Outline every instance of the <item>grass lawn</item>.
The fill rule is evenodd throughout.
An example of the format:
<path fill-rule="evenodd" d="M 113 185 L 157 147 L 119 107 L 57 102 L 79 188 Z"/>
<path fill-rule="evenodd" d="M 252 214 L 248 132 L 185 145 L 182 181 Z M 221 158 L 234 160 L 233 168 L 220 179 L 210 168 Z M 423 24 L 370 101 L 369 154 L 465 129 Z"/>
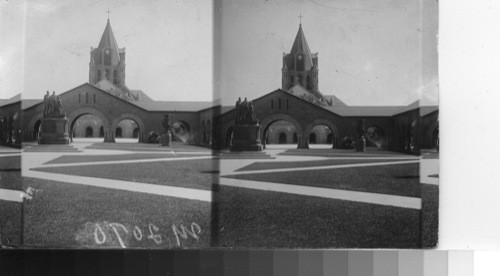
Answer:
<path fill-rule="evenodd" d="M 190 232 L 192 223 L 196 223 L 200 228 L 194 227 L 195 233 L 199 233 L 198 240 L 188 235 L 185 240 L 179 233 L 180 246 L 191 248 L 206 247 L 210 245 L 210 228 L 211 204 L 205 202 L 102 188 L 29 178 L 25 178 L 24 185 L 35 189 L 33 199 L 25 202 L 25 245 L 39 247 L 120 247 L 120 240 L 109 223 L 121 223 L 126 230 L 117 224 L 113 224 L 123 242 L 126 247 L 134 247 L 161 248 L 177 246 L 177 239 L 173 229 L 174 224 L 180 231 L 183 224 Z"/>
<path fill-rule="evenodd" d="M 439 210 L 438 212 L 439 204 L 439 187 L 436 185 L 421 184 L 422 186 L 422 230 L 423 232 L 422 237 L 422 241 L 423 247 L 436 247 L 438 240 L 438 228 Z"/>
<path fill-rule="evenodd" d="M 362 203 L 296 195 L 266 191 L 221 186 L 219 192 L 215 195 L 219 204 L 219 242 L 222 247 L 256 247 L 271 248 L 275 247 L 302 248 L 327 248 L 331 247 L 370 248 L 386 247 L 399 248 L 416 248 L 420 246 L 420 210 L 416 210 Z"/>
<path fill-rule="evenodd" d="M 9 246 L 20 246 L 21 222 L 21 203 L 8 201 L 0 200 L 0 245 Z"/>
<path fill-rule="evenodd" d="M 21 166 L 21 156 L 17 155 L 18 156 L 1 155 L 3 156 L 0 156 L 0 171 L 6 171 L 19 170 Z"/>
<path fill-rule="evenodd" d="M 292 168 L 312 167 L 316 166 L 341 165 L 347 164 L 370 163 L 390 162 L 397 161 L 406 161 L 411 160 L 391 159 L 384 160 L 376 159 L 346 159 L 342 160 L 332 159 L 327 160 L 303 161 L 281 162 L 256 162 L 249 165 L 245 167 L 239 169 L 236 171 L 241 171 L 264 170 L 269 169 Z"/>
<path fill-rule="evenodd" d="M 129 154 L 107 155 L 65 155 L 57 158 L 45 163 L 46 164 L 62 164 L 71 163 L 88 162 L 111 161 L 132 160 L 147 159 L 168 158 L 189 157 L 206 156 L 204 155 L 185 154 L 159 153 L 153 153 L 149 154 L 143 153 L 138 153 L 134 154 Z"/>
<path fill-rule="evenodd" d="M 5 189 L 17 190 L 21 190 L 22 189 L 22 185 L 23 179 L 21 176 L 21 172 L 20 170 L 10 171 L 4 171 L 0 170 L 0 188 Z"/>
<path fill-rule="evenodd" d="M 82 166 L 62 167 L 40 168 L 34 170 L 47 172 L 74 175 L 113 179 L 162 185 L 176 186 L 183 187 L 210 190 L 215 177 L 218 177 L 218 163 L 210 159 L 204 159 L 200 160 L 189 160 L 154 162 L 130 164 L 94 165 Z"/>
<path fill-rule="evenodd" d="M 358 191 L 416 197 L 420 197 L 421 194 L 419 180 L 419 163 L 409 164 L 389 165 L 370 167 L 331 169 L 264 173 L 236 175 L 226 176 L 230 178 L 269 182 L 290 184 L 331 188 Z"/>
<path fill-rule="evenodd" d="M 184 144 L 179 142 L 175 142 L 171 143 L 169 147 L 162 147 L 161 144 L 136 143 L 104 143 L 95 143 L 85 148 L 88 149 L 109 149 L 116 150 L 139 151 L 178 151 L 191 152 L 195 151 L 200 152 L 206 151 L 207 152 L 211 152 L 211 149 L 207 148 Z"/>
<path fill-rule="evenodd" d="M 391 157 L 395 156 L 402 157 L 406 156 L 409 157 L 416 157 L 414 156 L 402 153 L 389 151 L 381 150 L 377 148 L 366 148 L 366 152 L 357 152 L 353 149 L 326 149 L 289 149 L 279 154 L 280 155 L 308 156 L 340 157 Z"/>

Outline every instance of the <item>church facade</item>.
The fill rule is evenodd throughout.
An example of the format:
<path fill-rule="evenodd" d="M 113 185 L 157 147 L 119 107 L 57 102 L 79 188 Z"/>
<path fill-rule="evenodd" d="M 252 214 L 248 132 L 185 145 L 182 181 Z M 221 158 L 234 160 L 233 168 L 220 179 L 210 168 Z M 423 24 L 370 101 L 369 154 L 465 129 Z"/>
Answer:
<path fill-rule="evenodd" d="M 334 148 L 348 148 L 350 141 L 356 134 L 355 126 L 360 119 L 366 120 L 368 145 L 390 150 L 417 153 L 419 149 L 436 147 L 438 140 L 438 106 L 420 108 L 417 101 L 407 106 L 349 106 L 333 95 L 325 95 L 319 89 L 318 53 L 311 53 L 301 24 L 290 52 L 283 54 L 281 89 L 271 91 L 263 96 L 252 100 L 257 118 L 261 126 L 261 139 L 264 144 L 281 143 L 296 144 L 298 148 L 306 148 L 315 143 L 329 144 Z M 90 50 L 89 75 L 88 82 L 60 94 L 69 123 L 70 137 L 102 137 L 103 141 L 111 143 L 122 137 L 136 137 L 140 143 L 150 142 L 151 133 L 164 131 L 161 123 L 165 115 L 169 115 L 175 138 L 185 143 L 207 146 L 217 149 L 229 148 L 236 117 L 234 106 L 213 106 L 212 102 L 179 102 L 155 101 L 142 91 L 128 88 L 126 84 L 125 48 L 119 48 L 110 24 L 108 20 L 99 44 Z M 37 140 L 44 108 L 42 99 L 17 99 L 0 100 L 1 144 L 14 145 Z"/>

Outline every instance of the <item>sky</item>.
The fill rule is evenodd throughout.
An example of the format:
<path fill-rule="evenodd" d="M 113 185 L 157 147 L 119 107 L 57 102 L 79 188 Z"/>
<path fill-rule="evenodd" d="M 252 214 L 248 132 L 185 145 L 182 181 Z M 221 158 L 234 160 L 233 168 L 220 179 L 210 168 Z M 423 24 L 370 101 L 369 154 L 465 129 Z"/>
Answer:
<path fill-rule="evenodd" d="M 0 2 L 0 36 L 5 43 L 0 43 L 0 98 L 8 98 L 22 92 L 23 98 L 41 98 L 46 90 L 64 92 L 88 81 L 90 47 L 97 47 L 106 24 L 108 7 L 111 11 L 110 20 L 119 47 L 126 47 L 126 84 L 131 89 L 141 89 L 155 100 L 172 101 L 209 101 L 213 99 L 232 105 L 238 97 L 256 98 L 281 87 L 282 54 L 290 51 L 298 29 L 300 13 L 305 36 L 312 52 L 319 52 L 319 90 L 326 95 L 334 94 L 349 105 L 406 105 L 421 97 L 431 104 L 437 103 L 437 1 L 429 0 L 221 0 L 209 1 L 188 0 L 166 1 L 157 0 L 139 1 L 112 0 L 104 1 L 9 0 Z"/>
<path fill-rule="evenodd" d="M 22 92 L 22 98 L 41 98 L 47 90 L 62 93 L 88 81 L 90 54 L 90 47 L 97 47 L 105 27 L 108 15 L 106 11 L 110 9 L 110 22 L 119 47 L 126 47 L 126 84 L 131 89 L 141 89 L 153 99 L 167 101 L 212 101 L 212 2 L 193 0 L 163 1 L 159 0 L 133 1 L 113 0 L 85 1 L 67 0 L 63 1 L 47 0 L 11 0 L 0 2 L 0 36 L 5 43 L 0 43 L 0 98 L 8 98 Z"/>
<path fill-rule="evenodd" d="M 243 0 L 221 0 L 215 8 L 216 15 L 221 7 L 220 17 L 216 17 L 215 28 L 221 26 L 220 34 L 216 32 L 216 50 L 220 48 L 220 70 L 216 70 L 215 96 L 221 98 L 223 103 L 232 104 L 240 97 L 256 98 L 281 87 L 282 54 L 290 51 L 299 26 L 299 15 L 302 14 L 302 25 L 307 41 L 312 52 L 318 52 L 319 74 L 319 90 L 326 95 L 334 94 L 349 105 L 406 105 L 418 99 L 423 94 L 427 102 L 437 103 L 437 45 L 438 3 L 433 0 L 312 0 L 308 1 L 284 0 L 251 1 Z"/>

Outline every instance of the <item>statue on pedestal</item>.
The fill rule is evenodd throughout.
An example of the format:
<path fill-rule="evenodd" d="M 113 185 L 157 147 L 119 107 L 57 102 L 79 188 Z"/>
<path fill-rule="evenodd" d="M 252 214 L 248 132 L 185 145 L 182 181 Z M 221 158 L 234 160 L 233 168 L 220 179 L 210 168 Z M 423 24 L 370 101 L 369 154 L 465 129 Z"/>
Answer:
<path fill-rule="evenodd" d="M 359 152 L 364 152 L 366 149 L 366 141 L 364 137 L 366 130 L 366 128 L 365 119 L 359 119 L 357 122 L 356 127 L 356 131 L 358 136 L 356 140 L 356 151 Z"/>
<path fill-rule="evenodd" d="M 39 144 L 69 144 L 68 124 L 68 120 L 64 112 L 62 100 L 60 96 L 56 96 L 54 90 L 52 95 L 50 95 L 48 90 L 44 98 L 44 111 L 42 120 L 41 131 L 41 136 L 39 140 Z"/>
<path fill-rule="evenodd" d="M 161 136 L 162 147 L 163 146 L 169 146 L 169 145 L 171 141 L 171 135 L 170 131 L 172 127 L 170 123 L 170 115 L 166 114 L 168 115 L 164 115 L 164 118 L 162 122 L 162 125 L 164 129 L 164 133 Z"/>
<path fill-rule="evenodd" d="M 243 103 L 239 97 L 235 107 L 236 111 L 235 126 L 231 139 L 230 148 L 231 151 L 262 151 L 262 145 L 260 139 L 260 126 L 257 119 L 255 114 L 255 110 L 252 102 L 248 102 L 246 97 Z"/>

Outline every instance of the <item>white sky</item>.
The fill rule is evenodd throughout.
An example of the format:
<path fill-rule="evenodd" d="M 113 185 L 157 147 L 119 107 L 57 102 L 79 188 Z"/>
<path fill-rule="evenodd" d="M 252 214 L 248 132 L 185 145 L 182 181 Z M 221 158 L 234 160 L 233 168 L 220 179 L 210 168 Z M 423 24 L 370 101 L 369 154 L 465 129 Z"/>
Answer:
<path fill-rule="evenodd" d="M 302 12 L 303 29 L 311 51 L 319 53 L 319 89 L 325 94 L 335 94 L 349 105 L 394 105 L 407 104 L 419 98 L 419 93 L 424 93 L 432 100 L 437 100 L 437 45 L 436 38 L 438 17 L 437 12 L 437 0 L 312 0 L 308 1 L 278 0 L 259 1 L 237 0 L 223 0 L 221 23 L 223 27 L 218 43 L 222 49 L 222 55 L 220 81 L 217 85 L 217 96 L 222 98 L 223 103 L 233 104 L 238 96 L 255 98 L 281 87 L 282 53 L 290 51 L 300 23 L 298 17 Z"/>
<path fill-rule="evenodd" d="M 106 24 L 108 7 L 111 11 L 110 20 L 119 47 L 126 47 L 126 83 L 129 88 L 142 90 L 155 100 L 187 100 L 212 101 L 212 1 L 183 0 L 179 1 L 124 1 L 120 0 L 106 1 L 73 1 L 37 0 L 23 1 L 12 0 L 0 2 L 0 36 L 5 43 L 0 43 L 0 98 L 8 98 L 23 91 L 23 98 L 41 98 L 47 89 L 61 93 L 88 81 L 90 47 L 97 47 Z"/>
<path fill-rule="evenodd" d="M 334 94 L 350 105 L 396 105 L 407 104 L 417 99 L 423 93 L 426 100 L 434 104 L 437 100 L 437 56 L 436 43 L 437 21 L 437 0 L 303 0 L 232 0 L 222 1 L 222 37 L 217 36 L 215 42 L 221 54 L 216 89 L 212 95 L 212 46 L 214 41 L 212 30 L 212 1 L 183 0 L 175 1 L 150 0 L 146 1 L 57 1 L 53 0 L 29 1 L 14 0 L 0 3 L 0 36 L 5 43 L 0 43 L 0 98 L 8 98 L 23 91 L 23 98 L 41 98 L 47 89 L 61 93 L 88 81 L 89 48 L 97 46 L 106 24 L 106 10 L 111 8 L 111 23 L 119 47 L 126 47 L 126 83 L 130 89 L 141 89 L 156 100 L 208 101 L 222 97 L 224 104 L 233 104 L 238 96 L 256 98 L 281 87 L 282 52 L 289 52 L 298 29 L 298 14 L 303 14 L 303 28 L 311 50 L 319 53 L 319 88 L 325 94 Z"/>

